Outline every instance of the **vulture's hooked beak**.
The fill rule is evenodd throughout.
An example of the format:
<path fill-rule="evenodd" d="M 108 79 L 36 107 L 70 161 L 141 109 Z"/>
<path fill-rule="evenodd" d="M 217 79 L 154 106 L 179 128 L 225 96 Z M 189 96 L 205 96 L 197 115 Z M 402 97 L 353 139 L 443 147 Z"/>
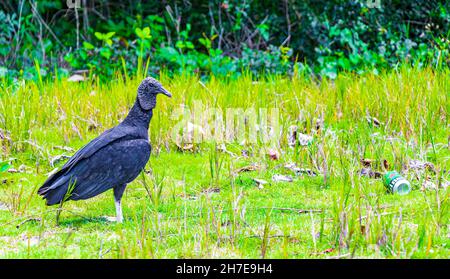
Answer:
<path fill-rule="evenodd" d="M 172 94 L 163 87 L 161 86 L 160 90 L 161 90 L 160 94 L 161 93 L 169 97 L 172 97 Z"/>

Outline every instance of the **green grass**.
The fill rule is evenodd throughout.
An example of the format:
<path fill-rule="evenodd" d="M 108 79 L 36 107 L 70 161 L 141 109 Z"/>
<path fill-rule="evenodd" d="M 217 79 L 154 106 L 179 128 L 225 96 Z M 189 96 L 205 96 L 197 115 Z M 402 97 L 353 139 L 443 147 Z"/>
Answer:
<path fill-rule="evenodd" d="M 301 77 L 289 79 L 277 77 L 254 81 L 250 76 L 228 81 L 213 79 L 202 83 L 195 77 L 183 76 L 172 79 L 161 75 L 161 83 L 175 95 L 172 99 L 160 97 L 150 127 L 150 135 L 153 148 L 152 155 L 144 173 L 128 186 L 123 198 L 124 224 L 109 223 L 103 216 L 115 216 L 112 190 L 90 200 L 64 203 L 58 226 L 55 222 L 57 207 L 47 207 L 35 192 L 53 169 L 62 166 L 65 160 L 60 160 L 52 168 L 51 161 L 58 155 L 70 155 L 100 133 L 123 119 L 134 101 L 139 79 L 117 80 L 102 85 L 97 81 L 77 83 L 41 80 L 2 88 L 0 99 L 0 258 L 324 258 L 331 257 L 356 258 L 450 258 L 450 234 L 448 190 L 442 186 L 450 179 L 449 118 L 450 71 L 419 70 L 406 67 L 398 71 L 360 77 L 344 74 L 334 81 L 324 80 L 320 82 Z M 203 106 L 201 110 L 233 108 L 278 109 L 282 135 L 278 141 L 265 143 L 260 139 L 255 143 L 228 142 L 225 146 L 229 152 L 224 152 L 212 141 L 194 144 L 193 150 L 181 151 L 172 140 L 171 129 L 181 120 L 173 113 L 184 106 L 191 108 L 200 100 Z M 388 160 L 390 169 L 402 171 L 412 184 L 414 190 L 406 196 L 387 194 L 381 180 L 359 176 L 362 157 L 375 160 L 374 170 L 384 172 L 381 161 Z M 287 138 L 288 126 L 297 125 L 298 131 L 315 137 L 309 146 L 288 147 Z M 317 177 L 297 176 L 283 166 L 290 162 L 317 172 Z M 433 163 L 436 172 L 403 169 L 413 159 Z M 294 182 L 273 182 L 273 174 L 286 174 L 294 176 Z M 421 191 L 421 185 L 428 176 L 440 189 Z M 260 165 L 260 170 L 236 174 L 234 170 L 253 164 Z M 269 149 L 276 149 L 280 155 L 276 161 L 266 155 Z M 269 182 L 260 190 L 251 178 L 263 179 Z M 374 117 L 382 123 L 379 127 L 367 121 L 367 117 Z M 17 172 L 6 171 L 6 167 L 15 168 Z M 252 155 L 241 157 L 242 150 Z M 324 122 L 316 129 L 316 122 Z"/>

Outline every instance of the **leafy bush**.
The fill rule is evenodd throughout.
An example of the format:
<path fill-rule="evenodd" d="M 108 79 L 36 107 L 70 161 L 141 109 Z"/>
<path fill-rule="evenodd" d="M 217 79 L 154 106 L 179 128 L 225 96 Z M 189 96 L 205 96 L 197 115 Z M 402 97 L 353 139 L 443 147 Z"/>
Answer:
<path fill-rule="evenodd" d="M 49 1 L 19 1 L 15 5 L 6 5 L 0 13 L 0 75 L 15 78 L 36 78 L 35 60 L 40 64 L 40 75 L 45 77 L 56 71 L 61 75 L 73 70 L 87 70 L 103 78 L 110 78 L 119 72 L 129 75 L 140 74 L 145 69 L 154 74 L 162 70 L 172 73 L 189 72 L 203 75 L 236 76 L 247 68 L 256 75 L 266 73 L 291 75 L 296 71 L 312 72 L 334 79 L 340 70 L 358 73 L 375 72 L 407 63 L 421 67 L 432 64 L 435 68 L 446 67 L 450 64 L 449 55 L 450 17 L 448 1 L 394 0 L 372 1 L 363 0 L 347 1 L 336 0 L 276 1 L 174 1 L 169 5 L 158 2 L 142 3 L 136 0 L 132 0 L 125 4 L 104 0 L 91 1 L 80 1 L 81 7 L 77 9 L 66 9 L 64 3 Z"/>

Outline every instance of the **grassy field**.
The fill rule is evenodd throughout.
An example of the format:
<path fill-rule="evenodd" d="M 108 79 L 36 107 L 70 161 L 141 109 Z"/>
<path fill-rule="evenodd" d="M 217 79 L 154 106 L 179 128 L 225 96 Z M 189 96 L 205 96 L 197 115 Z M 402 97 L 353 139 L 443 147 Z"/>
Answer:
<path fill-rule="evenodd" d="M 398 71 L 361 77 L 345 74 L 332 81 L 298 77 L 290 79 L 275 77 L 255 81 L 250 76 L 228 81 L 213 79 L 203 82 L 195 77 L 183 76 L 175 78 L 160 77 L 162 84 L 174 94 L 172 99 L 160 97 L 150 127 L 152 155 L 144 173 L 128 186 L 123 199 L 124 224 L 112 223 L 105 217 L 115 215 L 112 190 L 87 201 L 68 202 L 63 205 L 58 225 L 55 218 L 58 207 L 47 207 L 36 192 L 50 172 L 64 164 L 66 158 L 103 131 L 115 125 L 123 119 L 134 101 L 140 79 L 116 80 L 104 85 L 94 80 L 75 83 L 66 81 L 32 82 L 2 88 L 0 98 L 0 258 L 330 258 L 450 258 L 450 236 L 448 182 L 450 178 L 450 125 L 448 116 L 450 105 L 450 72 L 403 68 Z M 270 121 L 266 126 L 274 128 L 275 140 L 264 141 L 261 124 L 255 141 L 244 134 L 241 139 L 223 143 L 216 139 L 190 143 L 188 137 L 182 142 L 172 133 L 180 122 L 181 115 L 205 111 L 216 116 L 230 108 L 243 110 L 246 121 L 253 116 L 262 117 L 264 110 L 277 115 L 277 121 Z M 373 177 L 387 170 L 399 170 L 411 183 L 413 191 L 404 196 L 387 193 L 380 178 Z M 305 144 L 290 145 L 293 126 L 297 127 L 297 138 L 301 133 L 313 137 Z M 274 175 L 291 176 L 293 182 L 273 181 Z M 192 121 L 194 129 L 206 128 L 203 124 Z M 268 184 L 258 185 L 254 178 L 265 180 Z M 292 171 L 293 164 L 304 171 Z"/>

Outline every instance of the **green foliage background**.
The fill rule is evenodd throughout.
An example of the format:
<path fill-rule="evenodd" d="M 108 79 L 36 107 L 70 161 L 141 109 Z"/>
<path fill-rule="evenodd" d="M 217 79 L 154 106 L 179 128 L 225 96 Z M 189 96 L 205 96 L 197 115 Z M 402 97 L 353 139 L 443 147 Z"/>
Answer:
<path fill-rule="evenodd" d="M 431 65 L 437 68 L 449 65 L 449 24 L 450 20 L 449 1 L 393 0 L 362 0 L 352 1 L 326 0 L 240 1 L 236 0 L 222 1 L 136 1 L 78 0 L 79 8 L 68 8 L 65 1 L 2 1 L 0 3 L 0 76 L 16 78 L 35 78 L 37 63 L 42 76 L 54 76 L 55 72 L 66 75 L 75 70 L 85 70 L 104 78 L 109 78 L 119 71 L 123 74 L 134 74 L 148 63 L 148 71 L 155 74 L 162 70 L 171 73 L 191 72 L 203 75 L 236 76 L 248 69 L 254 73 L 291 74 L 298 72 L 314 73 L 332 78 L 340 71 L 363 73 L 369 71 L 377 73 L 380 69 L 396 67 L 405 62 L 420 67 Z"/>

